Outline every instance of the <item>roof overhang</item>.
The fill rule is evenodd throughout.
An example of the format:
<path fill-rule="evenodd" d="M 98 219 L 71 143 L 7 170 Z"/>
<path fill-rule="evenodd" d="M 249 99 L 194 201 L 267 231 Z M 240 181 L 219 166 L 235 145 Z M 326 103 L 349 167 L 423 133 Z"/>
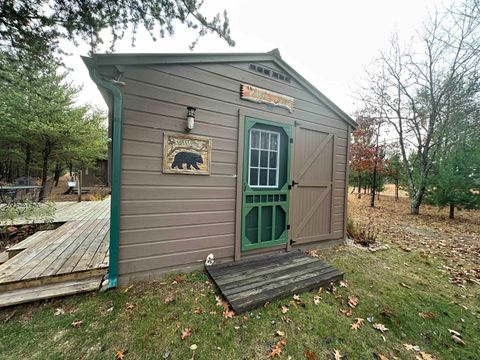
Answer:
<path fill-rule="evenodd" d="M 328 98 L 296 71 L 281 58 L 278 48 L 266 53 L 162 53 L 158 54 L 148 53 L 126 53 L 104 54 L 95 54 L 90 57 L 81 57 L 88 68 L 106 66 L 114 66 L 118 67 L 132 65 L 163 64 L 180 64 L 223 63 L 248 62 L 273 62 L 282 69 L 303 86 L 349 125 L 355 129 L 359 126 L 352 118 Z"/>

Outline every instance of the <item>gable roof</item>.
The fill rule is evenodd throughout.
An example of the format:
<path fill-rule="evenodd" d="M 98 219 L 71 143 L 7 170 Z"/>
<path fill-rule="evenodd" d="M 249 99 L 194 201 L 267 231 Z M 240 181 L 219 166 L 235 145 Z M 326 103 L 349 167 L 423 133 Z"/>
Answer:
<path fill-rule="evenodd" d="M 106 66 L 110 65 L 114 66 L 129 65 L 156 64 L 174 64 L 205 63 L 221 63 L 244 62 L 273 62 L 303 86 L 322 102 L 326 105 L 343 120 L 355 129 L 359 126 L 353 119 L 304 78 L 282 59 L 278 49 L 274 49 L 266 53 L 162 53 L 158 54 L 152 53 L 127 53 L 105 54 L 94 54 L 91 58 L 87 57 L 81 57 L 88 68 L 97 66 Z"/>

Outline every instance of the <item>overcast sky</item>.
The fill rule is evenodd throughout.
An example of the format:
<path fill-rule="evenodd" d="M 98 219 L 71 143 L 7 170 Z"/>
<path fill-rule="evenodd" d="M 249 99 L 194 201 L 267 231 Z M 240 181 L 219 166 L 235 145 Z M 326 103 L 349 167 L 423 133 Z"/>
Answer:
<path fill-rule="evenodd" d="M 266 52 L 278 47 L 283 59 L 328 97 L 344 110 L 351 114 L 355 111 L 355 102 L 352 93 L 356 83 L 361 80 L 364 70 L 381 49 L 385 49 L 392 32 L 398 32 L 402 38 L 407 39 L 412 36 L 432 9 L 441 5 L 441 0 L 370 0 L 318 1 L 298 0 L 294 1 L 268 0 L 206 0 L 202 11 L 208 16 L 226 8 L 230 19 L 232 35 L 237 45 L 232 48 L 214 34 L 209 34 L 201 39 L 194 52 Z M 189 46 L 196 34 L 178 24 L 175 37 L 160 39 L 154 43 L 145 31 L 139 31 L 135 47 L 131 46 L 129 35 L 116 45 L 116 52 L 122 53 L 141 52 L 146 53 L 181 52 L 189 53 Z M 98 91 L 79 56 L 86 55 L 89 49 L 85 44 L 77 48 L 65 42 L 65 49 L 72 53 L 65 59 L 68 66 L 73 69 L 70 77 L 76 84 L 84 86 L 78 101 L 82 104 L 89 103 L 107 109 Z M 100 52 L 104 52 L 108 48 L 106 44 Z M 108 44 L 108 33 L 104 38 Z"/>

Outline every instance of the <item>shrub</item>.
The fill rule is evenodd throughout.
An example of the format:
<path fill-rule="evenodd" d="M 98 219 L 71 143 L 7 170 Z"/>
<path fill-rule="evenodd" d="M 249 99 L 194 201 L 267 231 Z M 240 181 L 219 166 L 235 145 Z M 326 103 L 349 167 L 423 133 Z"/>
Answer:
<path fill-rule="evenodd" d="M 379 233 L 378 229 L 374 226 L 370 220 L 365 224 L 360 224 L 356 222 L 350 217 L 347 220 L 347 236 L 354 241 L 354 243 L 367 247 L 377 242 L 378 235 Z"/>

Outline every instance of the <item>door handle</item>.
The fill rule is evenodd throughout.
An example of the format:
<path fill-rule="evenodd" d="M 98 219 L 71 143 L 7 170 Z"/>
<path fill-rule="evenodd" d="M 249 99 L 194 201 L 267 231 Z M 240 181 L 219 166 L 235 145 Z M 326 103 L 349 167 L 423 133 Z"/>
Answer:
<path fill-rule="evenodd" d="M 293 179 L 291 185 L 293 188 L 294 186 L 299 184 L 299 183 L 294 181 Z"/>

